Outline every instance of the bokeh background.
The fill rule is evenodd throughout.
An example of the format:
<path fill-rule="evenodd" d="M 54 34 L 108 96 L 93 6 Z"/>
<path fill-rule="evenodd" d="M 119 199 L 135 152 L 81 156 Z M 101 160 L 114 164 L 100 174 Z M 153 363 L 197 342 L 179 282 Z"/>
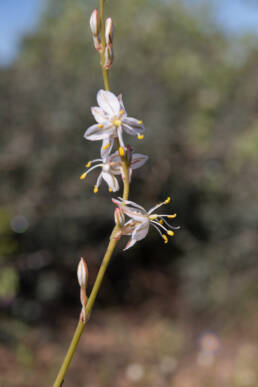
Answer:
<path fill-rule="evenodd" d="M 135 173 L 130 198 L 147 208 L 170 195 L 172 211 L 178 213 L 177 223 L 182 230 L 165 246 L 156 231 L 152 229 L 147 238 L 125 253 L 121 249 L 126 240 L 119 244 L 114 255 L 92 315 L 64 385 L 95 387 L 254 387 L 258 385 L 258 266 L 257 259 L 258 191 L 257 174 L 258 150 L 258 4 L 251 0 L 178 1 L 148 0 L 110 1 L 106 1 L 106 16 L 112 16 L 115 24 L 115 60 L 111 74 L 112 91 L 122 93 L 129 114 L 143 119 L 147 130 L 143 141 L 126 137 L 136 151 L 150 155 L 149 163 Z M 83 183 L 79 178 L 87 161 L 96 157 L 100 144 L 83 140 L 84 130 L 94 122 L 89 107 L 96 104 L 96 91 L 103 87 L 98 57 L 93 47 L 88 22 L 91 11 L 98 5 L 92 0 L 0 0 L 0 125 L 1 129 L 0 158 L 0 309 L 0 387 L 43 387 L 51 385 L 76 325 L 80 307 L 76 268 L 80 255 L 87 259 L 90 274 L 88 292 L 93 283 L 113 225 L 113 206 L 105 185 L 96 196 L 91 192 L 97 176 L 94 172 Z"/>

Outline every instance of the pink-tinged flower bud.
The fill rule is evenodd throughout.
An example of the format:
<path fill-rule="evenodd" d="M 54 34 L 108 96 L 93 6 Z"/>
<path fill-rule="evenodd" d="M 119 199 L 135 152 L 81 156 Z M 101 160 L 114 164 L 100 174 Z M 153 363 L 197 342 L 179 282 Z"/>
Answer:
<path fill-rule="evenodd" d="M 91 15 L 90 20 L 90 28 L 93 35 L 94 36 L 98 36 L 100 32 L 100 20 L 99 16 L 98 9 L 94 9 Z"/>
<path fill-rule="evenodd" d="M 105 24 L 105 38 L 106 44 L 107 46 L 112 45 L 113 39 L 113 23 L 111 18 L 107 18 Z"/>
<path fill-rule="evenodd" d="M 102 50 L 102 46 L 100 38 L 97 36 L 93 36 L 93 40 L 94 46 L 98 52 L 99 51 L 101 54 Z"/>
<path fill-rule="evenodd" d="M 78 263 L 77 274 L 78 280 L 80 287 L 85 289 L 87 284 L 88 276 L 88 270 L 86 262 L 83 258 L 81 258 L 79 264 Z"/>
<path fill-rule="evenodd" d="M 114 56 L 112 45 L 107 45 L 105 49 L 104 57 L 105 57 L 104 67 L 106 70 L 110 69 L 113 62 Z"/>
<path fill-rule="evenodd" d="M 114 212 L 114 216 L 116 225 L 121 228 L 122 227 L 124 226 L 125 221 L 125 217 L 123 211 L 118 207 L 117 207 Z"/>

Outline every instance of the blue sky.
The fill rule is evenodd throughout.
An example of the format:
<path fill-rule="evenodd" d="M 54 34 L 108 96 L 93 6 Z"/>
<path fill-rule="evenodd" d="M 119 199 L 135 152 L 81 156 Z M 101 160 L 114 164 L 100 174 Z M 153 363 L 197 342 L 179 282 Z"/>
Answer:
<path fill-rule="evenodd" d="M 14 59 L 18 52 L 19 42 L 22 36 L 27 32 L 32 30 L 36 27 L 41 13 L 47 0 L 0 0 L 0 65 L 5 65 L 9 63 Z M 212 3 L 215 10 L 217 20 L 223 29 L 230 33 L 255 32 L 258 36 L 258 4 L 255 6 L 251 4 L 258 3 L 254 0 L 185 0 L 190 4 L 202 1 L 203 3 L 208 2 Z"/>

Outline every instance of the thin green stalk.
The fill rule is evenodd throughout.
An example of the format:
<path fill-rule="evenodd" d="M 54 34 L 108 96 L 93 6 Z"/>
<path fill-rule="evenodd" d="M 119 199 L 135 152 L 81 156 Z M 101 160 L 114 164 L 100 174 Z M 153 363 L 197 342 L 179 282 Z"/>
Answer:
<path fill-rule="evenodd" d="M 58 387 L 62 386 L 67 371 L 78 345 L 81 336 L 85 326 L 90 317 L 91 312 L 104 277 L 107 268 L 114 250 L 118 241 L 114 236 L 119 230 L 119 226 L 115 226 L 110 237 L 110 241 L 105 254 L 98 273 L 93 287 L 85 308 L 85 322 L 80 318 L 64 360 L 59 371 L 56 379 L 52 387 Z M 103 50 L 101 54 L 101 64 L 105 90 L 110 90 L 109 73 L 104 67 L 105 57 L 104 59 L 105 39 L 104 8 L 104 0 L 100 0 L 100 11 L 101 33 L 101 39 Z M 127 160 L 121 156 L 122 165 L 124 177 L 123 199 L 128 200 L 129 194 L 129 178 Z M 120 145 L 119 140 L 117 138 L 117 146 L 119 151 Z"/>

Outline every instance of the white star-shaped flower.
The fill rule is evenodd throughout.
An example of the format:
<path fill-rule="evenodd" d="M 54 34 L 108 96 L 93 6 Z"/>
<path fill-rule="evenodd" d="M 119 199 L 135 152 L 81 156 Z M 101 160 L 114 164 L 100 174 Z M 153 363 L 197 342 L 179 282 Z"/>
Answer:
<path fill-rule="evenodd" d="M 89 127 L 86 131 L 84 135 L 85 138 L 92 141 L 98 140 L 102 140 L 101 157 L 103 158 L 110 154 L 115 138 L 119 138 L 120 146 L 119 152 L 122 157 L 123 156 L 125 147 L 122 135 L 124 131 L 131 135 L 137 135 L 139 139 L 143 138 L 144 127 L 142 121 L 136 119 L 128 116 L 123 104 L 121 95 L 117 97 L 116 95 L 109 91 L 99 90 L 97 94 L 97 101 L 100 107 L 92 107 L 91 111 L 97 123 Z"/>
<path fill-rule="evenodd" d="M 170 196 L 163 202 L 158 204 L 152 208 L 147 212 L 143 207 L 131 201 L 125 200 L 121 198 L 116 199 L 112 199 L 113 202 L 119 209 L 123 214 L 129 216 L 127 217 L 132 218 L 124 224 L 119 231 L 115 237 L 115 238 L 119 239 L 123 235 L 131 235 L 131 238 L 123 250 L 126 250 L 134 245 L 138 241 L 144 239 L 147 234 L 149 230 L 150 225 L 154 226 L 159 233 L 162 237 L 165 243 L 169 242 L 168 241 L 167 235 L 171 236 L 175 235 L 173 230 L 179 229 L 179 227 L 175 227 L 169 224 L 165 218 L 169 218 L 172 219 L 176 217 L 176 214 L 153 214 L 153 212 L 161 206 L 170 202 Z M 165 228 L 164 223 L 166 226 Z"/>
<path fill-rule="evenodd" d="M 114 175 L 122 175 L 123 179 L 123 173 L 122 162 L 118 151 L 110 155 L 105 158 L 101 159 L 96 159 L 91 161 L 86 164 L 86 168 L 92 167 L 80 176 L 81 180 L 85 179 L 89 172 L 101 166 L 102 170 L 98 177 L 96 184 L 94 187 L 94 191 L 96 194 L 103 178 L 105 180 L 109 188 L 109 192 L 115 192 L 119 190 L 119 184 L 117 179 Z M 141 154 L 134 153 L 127 151 L 126 155 L 130 154 L 130 158 L 127 161 L 128 166 L 129 178 L 131 178 L 132 170 L 139 168 L 148 160 L 148 156 Z M 97 164 L 91 167 L 92 163 L 97 163 Z"/>

